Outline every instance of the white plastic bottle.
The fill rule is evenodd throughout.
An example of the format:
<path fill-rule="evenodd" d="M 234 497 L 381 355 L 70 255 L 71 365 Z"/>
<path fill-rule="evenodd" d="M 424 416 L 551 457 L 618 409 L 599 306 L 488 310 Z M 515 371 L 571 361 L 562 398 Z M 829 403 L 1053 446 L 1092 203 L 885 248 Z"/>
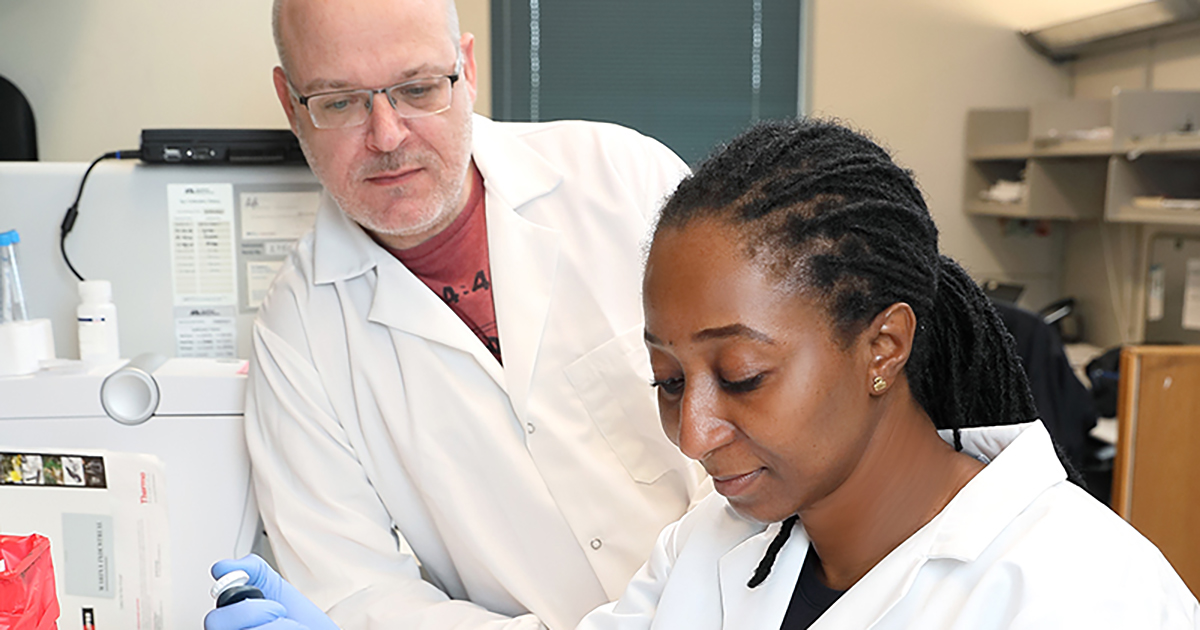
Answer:
<path fill-rule="evenodd" d="M 110 281 L 96 280 L 79 282 L 79 291 L 81 302 L 77 309 L 79 352 L 81 360 L 94 363 L 109 363 L 118 361 L 120 357 L 116 308 L 112 301 L 112 290 Z"/>

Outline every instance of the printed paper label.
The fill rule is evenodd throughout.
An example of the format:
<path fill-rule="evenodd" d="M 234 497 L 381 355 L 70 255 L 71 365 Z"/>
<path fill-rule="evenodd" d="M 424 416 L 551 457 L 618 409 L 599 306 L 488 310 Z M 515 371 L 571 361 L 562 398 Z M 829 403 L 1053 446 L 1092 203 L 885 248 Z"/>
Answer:
<path fill-rule="evenodd" d="M 172 244 L 171 255 L 174 297 L 174 304 L 178 306 L 209 305 L 234 305 L 237 300 L 237 279 L 232 184 L 168 184 L 168 206 Z"/>
<path fill-rule="evenodd" d="M 1182 317 L 1182 328 L 1189 330 L 1200 330 L 1200 257 L 1187 260 L 1187 272 Z"/>
<path fill-rule="evenodd" d="M 1148 296 L 1147 313 L 1147 321 L 1160 321 L 1164 316 L 1165 284 L 1165 268 L 1160 264 L 1152 264 L 1149 271 L 1147 298 Z"/>

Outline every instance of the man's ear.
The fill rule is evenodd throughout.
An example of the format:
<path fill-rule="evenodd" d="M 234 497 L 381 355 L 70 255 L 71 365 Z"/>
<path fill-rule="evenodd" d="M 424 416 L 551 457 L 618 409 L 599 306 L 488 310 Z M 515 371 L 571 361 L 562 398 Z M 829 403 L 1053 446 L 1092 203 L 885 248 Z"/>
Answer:
<path fill-rule="evenodd" d="M 273 80 L 277 96 L 286 115 L 293 133 L 299 134 L 296 116 L 295 105 L 296 105 L 291 96 L 286 75 L 281 67 L 276 66 L 273 71 Z"/>
<path fill-rule="evenodd" d="M 476 60 L 474 53 L 475 36 L 471 33 L 465 32 L 461 34 L 460 46 L 463 57 L 462 79 L 469 88 L 471 101 L 473 109 L 478 89 L 477 83 L 478 82 Z"/>
<path fill-rule="evenodd" d="M 877 315 L 865 331 L 868 336 L 868 346 L 870 354 L 868 369 L 868 387 L 871 394 L 880 395 L 887 391 L 900 377 L 911 353 L 916 327 L 916 316 L 909 304 L 900 302 L 892 305 Z"/>

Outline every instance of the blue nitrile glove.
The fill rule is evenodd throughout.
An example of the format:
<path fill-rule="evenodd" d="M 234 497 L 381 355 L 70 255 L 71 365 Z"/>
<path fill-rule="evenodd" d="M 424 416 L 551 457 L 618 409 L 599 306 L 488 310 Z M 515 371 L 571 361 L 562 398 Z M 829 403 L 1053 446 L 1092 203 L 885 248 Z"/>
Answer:
<path fill-rule="evenodd" d="M 214 578 L 219 578 L 229 572 L 240 569 L 249 575 L 249 585 L 256 587 L 262 591 L 266 599 L 249 599 L 210 611 L 204 619 L 205 630 L 318 630 L 339 630 L 335 623 L 316 606 L 277 573 L 259 556 L 252 554 L 236 560 L 222 560 L 213 565 L 211 572 Z"/>

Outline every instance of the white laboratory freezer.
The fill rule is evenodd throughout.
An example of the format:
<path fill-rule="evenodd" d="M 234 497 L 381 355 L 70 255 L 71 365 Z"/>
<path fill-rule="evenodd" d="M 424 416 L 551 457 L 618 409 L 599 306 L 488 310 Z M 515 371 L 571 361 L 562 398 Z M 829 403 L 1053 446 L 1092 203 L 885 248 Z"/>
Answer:
<path fill-rule="evenodd" d="M 249 554 L 258 530 L 258 516 L 250 486 L 250 469 L 243 433 L 245 360 L 170 359 L 148 373 L 158 399 L 150 419 L 135 425 L 121 424 L 107 416 L 100 395 L 102 381 L 124 363 L 89 368 L 77 362 L 67 362 L 28 376 L 0 378 L 0 465 L 5 478 L 0 485 L 0 534 L 27 534 L 35 525 L 49 536 L 60 608 L 59 630 L 84 628 L 90 620 L 95 630 L 194 630 L 201 627 L 204 614 L 211 609 L 209 566 L 218 559 Z M 131 521 L 100 515 L 85 524 L 96 528 L 90 544 L 99 544 L 102 521 L 131 543 L 113 543 L 99 582 L 78 569 L 81 561 L 95 572 L 97 558 L 68 557 L 72 543 L 70 531 L 78 530 L 81 514 L 105 511 L 94 507 L 106 492 L 117 496 L 124 466 L 143 466 L 139 481 L 134 473 L 134 504 L 155 503 L 164 517 Z M 46 467 L 45 479 L 27 471 L 24 478 L 11 462 L 52 461 L 58 468 L 90 456 L 89 462 L 108 455 L 109 487 L 101 492 L 70 486 L 71 472 Z M 148 607 L 139 592 L 157 587 L 154 607 Z M 162 572 L 151 586 L 147 572 Z"/>

